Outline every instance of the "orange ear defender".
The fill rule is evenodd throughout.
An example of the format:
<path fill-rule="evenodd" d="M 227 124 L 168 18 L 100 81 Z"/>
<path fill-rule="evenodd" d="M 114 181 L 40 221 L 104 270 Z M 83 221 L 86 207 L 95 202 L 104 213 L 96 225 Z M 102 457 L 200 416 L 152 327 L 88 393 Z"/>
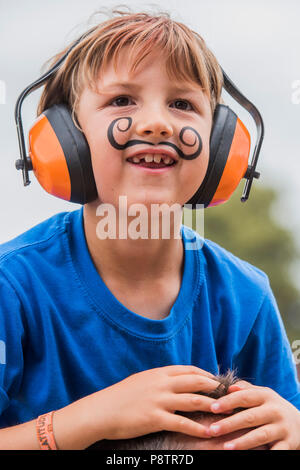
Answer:
<path fill-rule="evenodd" d="M 60 198 L 77 203 L 83 204 L 91 201 L 97 199 L 97 191 L 92 168 L 90 152 L 88 144 L 84 135 L 74 124 L 69 108 L 65 103 L 52 106 L 43 112 L 29 131 L 29 144 L 31 164 L 36 177 L 43 188 L 49 193 Z"/>
<path fill-rule="evenodd" d="M 69 53 L 90 31 L 88 31 L 76 41 L 61 59 L 45 74 L 25 89 L 18 98 L 15 109 L 15 117 L 17 128 L 21 158 L 16 161 L 16 168 L 23 171 L 23 182 L 26 187 L 30 183 L 28 171 L 33 170 L 40 184 L 48 193 L 68 201 L 83 204 L 93 201 L 97 198 L 97 191 L 93 173 L 89 147 L 85 136 L 74 124 L 70 109 L 66 103 L 57 104 L 50 107 L 41 114 L 31 128 L 29 134 L 29 157 L 26 152 L 21 114 L 22 103 L 26 96 L 46 82 L 58 69 Z M 222 69 L 224 81 L 224 89 L 251 114 L 255 122 L 257 130 L 257 139 L 250 166 L 248 163 L 250 151 L 250 135 L 246 127 L 234 112 L 227 106 L 218 103 L 215 109 L 210 139 L 210 154 L 207 172 L 203 181 L 199 188 L 193 196 L 186 204 L 190 204 L 193 209 L 198 204 L 202 204 L 206 207 L 215 206 L 225 202 L 230 198 L 242 179 L 247 179 L 240 201 L 245 202 L 249 196 L 253 178 L 259 178 L 260 174 L 255 170 L 264 135 L 264 127 L 262 118 L 256 107 L 239 91 Z"/>
<path fill-rule="evenodd" d="M 232 110 L 227 106 L 221 105 L 217 105 L 214 115 L 210 139 L 210 156 L 207 171 L 204 179 L 200 187 L 188 203 L 193 205 L 202 204 L 206 207 L 214 206 L 226 202 L 231 196 L 243 177 L 246 175 L 248 168 L 248 161 L 250 150 L 250 136 L 248 131 L 242 122 Z"/>

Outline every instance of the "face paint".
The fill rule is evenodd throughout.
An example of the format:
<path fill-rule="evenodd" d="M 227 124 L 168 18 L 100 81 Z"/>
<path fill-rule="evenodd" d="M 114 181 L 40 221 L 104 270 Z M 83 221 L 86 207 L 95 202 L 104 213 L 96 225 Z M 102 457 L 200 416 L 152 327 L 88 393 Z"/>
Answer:
<path fill-rule="evenodd" d="M 168 142 L 161 141 L 157 145 L 166 145 L 174 148 L 178 155 L 182 158 L 186 160 L 192 160 L 200 156 L 202 148 L 202 140 L 198 132 L 193 128 L 189 126 L 184 126 L 179 135 L 180 140 L 185 145 L 189 147 L 194 147 L 197 143 L 198 147 L 197 150 L 193 154 L 189 155 L 184 154 L 175 144 Z M 124 144 L 119 144 L 114 137 L 114 127 L 116 126 L 117 130 L 122 133 L 127 131 L 131 127 L 132 123 L 132 118 L 128 117 L 122 117 L 116 119 L 109 125 L 107 135 L 110 143 L 115 149 L 122 150 L 126 148 L 137 144 L 141 144 L 154 145 L 153 143 L 141 140 L 131 140 Z M 190 144 L 184 142 L 183 134 L 188 130 L 192 131 L 195 135 L 194 143 Z M 123 119 L 128 119 L 128 125 L 126 129 L 121 129 L 117 123 Z"/>

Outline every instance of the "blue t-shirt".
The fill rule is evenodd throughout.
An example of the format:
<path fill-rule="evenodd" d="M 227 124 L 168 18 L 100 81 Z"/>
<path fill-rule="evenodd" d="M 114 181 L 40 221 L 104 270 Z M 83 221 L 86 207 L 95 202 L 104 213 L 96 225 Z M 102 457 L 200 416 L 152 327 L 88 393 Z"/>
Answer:
<path fill-rule="evenodd" d="M 205 239 L 202 249 L 190 249 L 192 237 L 201 238 L 185 225 L 181 227 L 184 250 L 184 268 L 180 291 L 168 316 L 161 320 L 153 320 L 134 313 L 121 304 L 104 283 L 96 269 L 88 250 L 83 225 L 83 208 L 70 212 L 60 213 L 41 223 L 0 247 L 0 339 L 2 348 L 0 366 L 0 428 L 28 421 L 46 412 L 64 407 L 72 402 L 122 380 L 131 374 L 148 369 L 175 364 L 192 364 L 213 373 L 222 373 L 235 368 L 238 376 L 255 384 L 271 387 L 300 409 L 300 392 L 291 351 L 277 306 L 266 274 L 246 262 L 239 259 L 211 241 Z"/>

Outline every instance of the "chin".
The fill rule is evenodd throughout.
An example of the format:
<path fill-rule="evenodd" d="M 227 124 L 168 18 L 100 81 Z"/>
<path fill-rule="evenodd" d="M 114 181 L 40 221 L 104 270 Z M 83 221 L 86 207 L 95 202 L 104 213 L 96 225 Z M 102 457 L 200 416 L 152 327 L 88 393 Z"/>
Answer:
<path fill-rule="evenodd" d="M 165 204 L 170 207 L 174 204 L 178 204 L 183 205 L 178 199 L 179 198 L 169 195 L 163 195 L 161 191 L 158 190 L 151 194 L 147 193 L 139 194 L 135 193 L 134 195 L 128 195 L 127 197 L 128 207 L 133 204 L 142 204 L 151 210 L 151 206 L 154 204 L 160 205 Z"/>

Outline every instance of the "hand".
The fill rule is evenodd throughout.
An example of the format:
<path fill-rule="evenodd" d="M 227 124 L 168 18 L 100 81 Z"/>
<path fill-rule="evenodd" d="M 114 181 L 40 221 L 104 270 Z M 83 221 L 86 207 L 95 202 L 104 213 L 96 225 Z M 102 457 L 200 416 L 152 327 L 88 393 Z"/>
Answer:
<path fill-rule="evenodd" d="M 208 438 L 207 429 L 203 426 L 186 417 L 174 414 L 175 410 L 182 411 L 193 411 L 198 410 L 209 411 L 211 404 L 217 400 L 196 394 L 196 391 L 209 392 L 217 388 L 219 382 L 215 380 L 213 375 L 199 368 L 193 366 L 173 365 L 148 370 L 134 374 L 115 384 L 86 397 L 89 401 L 89 418 L 95 434 L 101 434 L 103 439 L 123 439 L 132 438 L 157 431 L 166 430 L 184 433 L 192 436 Z"/>
<path fill-rule="evenodd" d="M 247 408 L 210 425 L 210 436 L 220 436 L 241 429 L 258 427 L 257 428 L 232 441 L 228 442 L 224 445 L 224 449 L 237 450 L 253 449 L 261 445 L 268 444 L 271 450 L 293 450 L 300 449 L 300 412 L 290 403 L 270 388 L 253 385 L 245 381 L 240 381 L 230 387 L 227 395 L 217 400 L 211 409 L 211 411 L 218 414 L 234 410 L 236 408 Z"/>

